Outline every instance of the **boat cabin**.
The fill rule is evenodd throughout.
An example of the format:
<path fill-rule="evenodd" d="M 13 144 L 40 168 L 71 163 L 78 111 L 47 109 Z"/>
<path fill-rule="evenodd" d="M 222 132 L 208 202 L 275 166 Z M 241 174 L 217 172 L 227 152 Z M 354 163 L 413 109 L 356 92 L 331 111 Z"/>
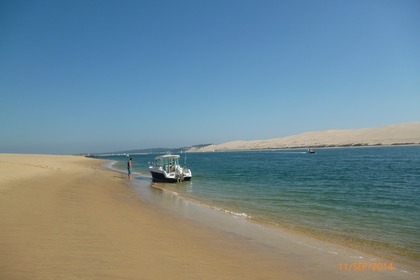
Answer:
<path fill-rule="evenodd" d="M 162 167 L 163 170 L 168 173 L 176 171 L 175 170 L 177 165 L 178 167 L 179 165 L 179 160 L 180 156 L 178 155 L 165 155 L 163 156 L 155 157 L 154 166 Z"/>

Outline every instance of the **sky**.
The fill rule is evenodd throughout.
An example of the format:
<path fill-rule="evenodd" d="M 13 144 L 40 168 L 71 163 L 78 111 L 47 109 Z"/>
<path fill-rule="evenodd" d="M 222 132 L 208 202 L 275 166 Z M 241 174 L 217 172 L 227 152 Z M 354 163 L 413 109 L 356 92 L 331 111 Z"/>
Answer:
<path fill-rule="evenodd" d="M 308 131 L 373 127 L 409 122 L 420 121 L 420 1 L 398 0 L 326 0 L 312 1 L 230 0 L 150 1 L 62 0 L 0 0 L 0 153 L 91 153 L 162 147 L 172 148 L 208 143 L 221 143 L 237 140 L 257 140 L 278 138 Z"/>

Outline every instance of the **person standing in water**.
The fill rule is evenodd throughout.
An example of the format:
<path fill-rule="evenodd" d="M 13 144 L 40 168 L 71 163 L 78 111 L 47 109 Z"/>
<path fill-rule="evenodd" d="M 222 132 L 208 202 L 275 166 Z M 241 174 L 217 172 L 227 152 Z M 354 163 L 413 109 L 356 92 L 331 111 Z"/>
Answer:
<path fill-rule="evenodd" d="M 132 159 L 131 157 L 127 163 L 128 177 L 129 180 L 131 180 L 132 166 Z"/>

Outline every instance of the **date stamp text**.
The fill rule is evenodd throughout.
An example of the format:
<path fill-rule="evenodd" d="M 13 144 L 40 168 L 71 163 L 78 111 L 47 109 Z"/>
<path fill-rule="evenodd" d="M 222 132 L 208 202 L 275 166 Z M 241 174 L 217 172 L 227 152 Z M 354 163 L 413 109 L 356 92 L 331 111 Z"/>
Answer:
<path fill-rule="evenodd" d="M 339 265 L 339 271 L 392 271 L 395 269 L 393 263 L 375 262 L 353 262 L 349 263 L 345 262 L 344 263 L 340 262 Z"/>

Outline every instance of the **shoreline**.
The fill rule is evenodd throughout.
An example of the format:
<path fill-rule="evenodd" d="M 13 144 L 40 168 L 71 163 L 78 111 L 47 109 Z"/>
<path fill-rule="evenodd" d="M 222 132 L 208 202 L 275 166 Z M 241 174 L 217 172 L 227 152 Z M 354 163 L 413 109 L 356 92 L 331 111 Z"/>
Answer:
<path fill-rule="evenodd" d="M 131 186 L 124 174 L 106 170 L 101 166 L 102 160 L 71 156 L 24 155 L 0 155 L 0 251 L 0 278 L 5 279 L 153 279 L 333 279 L 416 279 L 416 275 L 387 270 L 340 271 L 345 265 L 358 262 L 379 262 L 379 259 L 346 259 L 337 254 L 314 251 L 309 244 L 303 244 L 301 239 L 284 233 L 279 236 L 267 229 L 270 243 L 261 243 L 228 230 L 221 230 L 190 219 L 185 219 L 139 198 L 138 191 L 143 195 L 148 192 L 164 200 L 169 198 L 160 191 L 147 186 L 149 179 L 145 179 L 146 186 Z M 251 232 L 260 227 L 237 218 L 237 230 Z M 219 215 L 210 223 L 231 224 L 232 216 Z M 180 209 L 189 215 L 194 214 L 195 206 L 182 202 Z M 294 242 L 289 242 L 287 238 L 297 238 Z"/>
<path fill-rule="evenodd" d="M 420 122 L 407 123 L 370 128 L 332 130 L 314 131 L 305 132 L 284 137 L 262 140 L 240 140 L 217 144 L 212 144 L 202 147 L 193 147 L 188 150 L 191 152 L 215 151 L 240 150 L 277 149 L 292 148 L 308 148 L 331 147 L 348 147 L 359 146 L 363 147 L 376 146 L 420 145 Z"/>
<path fill-rule="evenodd" d="M 204 151 L 187 151 L 184 153 L 211 153 L 216 152 L 214 153 L 233 152 L 255 152 L 278 151 L 301 151 L 305 152 L 308 149 L 314 149 L 318 150 L 329 149 L 346 149 L 373 148 L 377 148 L 410 147 L 419 147 L 420 145 L 419 143 L 414 143 L 412 144 L 388 144 L 366 145 L 332 145 L 310 146 L 298 146 L 294 147 L 272 148 L 246 149 L 228 149 L 224 150 Z"/>
<path fill-rule="evenodd" d="M 151 177 L 141 173 L 135 173 L 137 174 L 132 181 L 131 186 L 137 193 L 139 198 L 152 204 L 157 208 L 168 212 L 179 217 L 199 223 L 227 234 L 233 234 L 240 238 L 250 240 L 261 245 L 272 247 L 277 249 L 281 249 L 279 244 L 285 245 L 284 239 L 288 239 L 286 246 L 293 247 L 293 244 L 301 244 L 318 252 L 336 255 L 340 255 L 341 258 L 351 260 L 364 260 L 375 261 L 380 260 L 384 263 L 393 263 L 400 271 L 418 275 L 419 273 L 412 264 L 400 262 L 377 254 L 373 251 L 367 250 L 362 250 L 359 245 L 349 246 L 349 243 L 336 242 L 340 240 L 329 239 L 329 236 L 320 236 L 311 231 L 304 230 L 299 228 L 292 228 L 279 224 L 275 224 L 250 216 L 245 213 L 239 213 L 229 210 L 209 205 L 204 201 L 198 200 L 192 197 L 182 195 L 173 190 L 167 189 L 165 183 L 155 183 L 151 181 Z M 152 188 L 157 190 L 162 193 L 155 194 L 151 193 L 148 189 Z M 124 171 L 113 168 L 112 169 L 118 172 L 124 173 Z M 302 253 L 307 255 L 315 252 L 304 252 L 305 248 Z"/>
<path fill-rule="evenodd" d="M 198 207 L 203 207 L 207 208 L 211 211 L 215 211 L 232 216 L 232 218 L 239 218 L 246 219 L 248 222 L 255 223 L 263 227 L 268 227 L 276 229 L 301 236 L 304 238 L 309 238 L 324 242 L 345 248 L 361 252 L 362 254 L 371 256 L 376 258 L 380 258 L 407 268 L 408 271 L 419 273 L 417 268 L 418 264 L 418 259 L 413 255 L 404 254 L 394 248 L 394 251 L 390 250 L 382 250 L 384 245 L 388 248 L 394 244 L 383 245 L 387 243 L 381 243 L 365 239 L 361 239 L 351 236 L 339 235 L 325 231 L 319 231 L 313 228 L 303 226 L 298 223 L 283 223 L 268 219 L 262 216 L 255 216 L 251 213 L 246 211 L 240 211 L 222 206 L 216 206 L 203 198 L 195 197 L 182 189 L 189 188 L 188 183 L 179 185 L 179 191 L 177 184 L 149 183 L 149 188 L 154 187 L 166 193 L 166 196 L 175 196 L 179 205 L 179 201 L 196 205 Z M 168 205 L 160 204 L 159 207 L 164 208 L 166 207 L 168 211 L 176 211 L 175 206 L 169 207 Z M 159 204 L 159 198 L 154 197 L 150 203 Z M 136 173 L 140 176 L 151 179 L 151 177 L 141 173 Z M 149 196 L 144 191 L 138 196 Z M 112 169 L 124 173 L 124 170 Z M 212 226 L 209 222 L 207 225 Z"/>

